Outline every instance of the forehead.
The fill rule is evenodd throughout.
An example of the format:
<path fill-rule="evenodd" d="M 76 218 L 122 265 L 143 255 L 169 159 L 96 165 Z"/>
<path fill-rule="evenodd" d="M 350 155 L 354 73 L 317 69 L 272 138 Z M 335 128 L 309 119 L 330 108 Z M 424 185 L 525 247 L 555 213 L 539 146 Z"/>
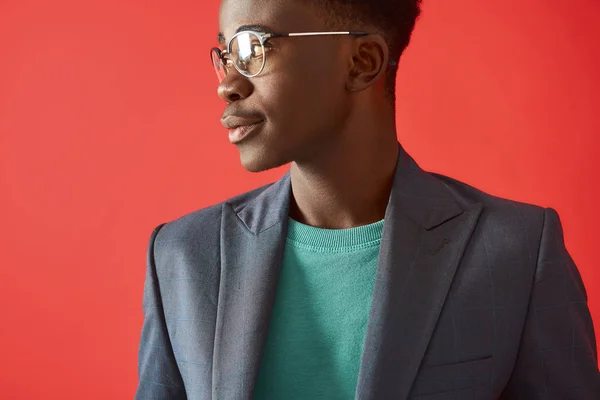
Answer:
<path fill-rule="evenodd" d="M 220 7 L 219 18 L 219 33 L 217 38 L 221 42 L 230 38 L 237 32 L 243 30 L 254 30 L 267 32 L 271 31 L 280 32 L 319 31 L 321 25 L 313 8 L 309 7 L 304 0 L 223 0 Z"/>

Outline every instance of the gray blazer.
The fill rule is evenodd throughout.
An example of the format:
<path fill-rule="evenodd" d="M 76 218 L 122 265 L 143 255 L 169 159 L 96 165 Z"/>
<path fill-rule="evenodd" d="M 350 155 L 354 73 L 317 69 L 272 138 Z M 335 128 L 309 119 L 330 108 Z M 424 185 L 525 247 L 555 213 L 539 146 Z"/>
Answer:
<path fill-rule="evenodd" d="M 449 177 L 422 170 L 398 143 L 400 151 L 389 202 L 386 211 L 374 291 L 355 395 L 355 399 L 485 400 L 490 399 L 600 399 L 600 387 L 595 334 L 582 279 L 564 244 L 561 220 L 554 209 L 498 198 Z M 289 171 L 277 181 L 155 227 L 148 247 L 138 371 L 139 381 L 135 398 L 151 400 L 252 399 L 275 296 L 286 235 L 291 188 Z"/>

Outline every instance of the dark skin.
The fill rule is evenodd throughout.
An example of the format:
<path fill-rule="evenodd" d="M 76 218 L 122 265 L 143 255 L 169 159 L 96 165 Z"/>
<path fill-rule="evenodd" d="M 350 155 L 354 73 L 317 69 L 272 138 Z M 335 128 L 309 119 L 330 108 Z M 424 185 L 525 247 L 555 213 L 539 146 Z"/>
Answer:
<path fill-rule="evenodd" d="M 290 217 L 302 223 L 321 228 L 336 229 L 350 228 L 376 222 L 384 217 L 390 194 L 398 153 L 394 110 L 385 97 L 384 83 L 389 54 L 388 47 L 381 35 L 375 33 L 367 36 L 336 35 L 269 39 L 265 69 L 258 76 L 247 78 L 233 68 L 218 87 L 218 95 L 227 102 L 227 110 L 244 115 L 261 116 L 266 122 L 237 145 L 243 167 L 252 172 L 268 170 L 291 162 L 290 174 L 293 194 L 290 206 Z M 242 24 L 262 24 L 277 32 L 321 32 L 330 31 L 315 11 L 300 0 L 224 0 L 221 4 L 219 19 L 220 31 L 228 41 Z M 377 31 L 370 26 L 353 26 L 343 30 Z"/>

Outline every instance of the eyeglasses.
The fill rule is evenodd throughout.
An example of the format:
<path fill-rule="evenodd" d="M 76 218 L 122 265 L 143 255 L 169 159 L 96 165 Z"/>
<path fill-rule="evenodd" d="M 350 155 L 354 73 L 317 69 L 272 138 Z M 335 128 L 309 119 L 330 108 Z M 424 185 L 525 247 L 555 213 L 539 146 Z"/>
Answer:
<path fill-rule="evenodd" d="M 212 48 L 210 52 L 212 62 L 220 83 L 225 77 L 229 71 L 231 63 L 239 73 L 247 77 L 254 77 L 258 75 L 263 71 L 266 61 L 266 51 L 269 47 L 265 44 L 269 39 L 279 37 L 309 36 L 324 35 L 358 35 L 362 36 L 370 34 L 367 32 L 358 31 L 338 32 L 315 32 L 293 33 L 267 33 L 247 30 L 236 33 L 229 41 L 226 50 L 222 51 L 216 47 Z M 398 66 L 395 61 L 389 59 L 388 66 Z"/>

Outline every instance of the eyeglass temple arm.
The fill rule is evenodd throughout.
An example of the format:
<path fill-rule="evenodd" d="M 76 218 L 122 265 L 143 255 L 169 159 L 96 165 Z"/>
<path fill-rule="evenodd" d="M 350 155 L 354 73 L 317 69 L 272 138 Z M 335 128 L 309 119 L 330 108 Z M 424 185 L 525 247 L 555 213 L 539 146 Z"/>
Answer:
<path fill-rule="evenodd" d="M 271 38 L 280 37 L 308 36 L 327 35 L 358 35 L 362 36 L 370 34 L 368 32 L 360 31 L 343 31 L 339 32 L 312 32 L 290 33 L 266 33 L 262 35 L 263 43 L 267 40 Z M 393 60 L 389 60 L 387 64 L 395 66 L 398 64 Z"/>

